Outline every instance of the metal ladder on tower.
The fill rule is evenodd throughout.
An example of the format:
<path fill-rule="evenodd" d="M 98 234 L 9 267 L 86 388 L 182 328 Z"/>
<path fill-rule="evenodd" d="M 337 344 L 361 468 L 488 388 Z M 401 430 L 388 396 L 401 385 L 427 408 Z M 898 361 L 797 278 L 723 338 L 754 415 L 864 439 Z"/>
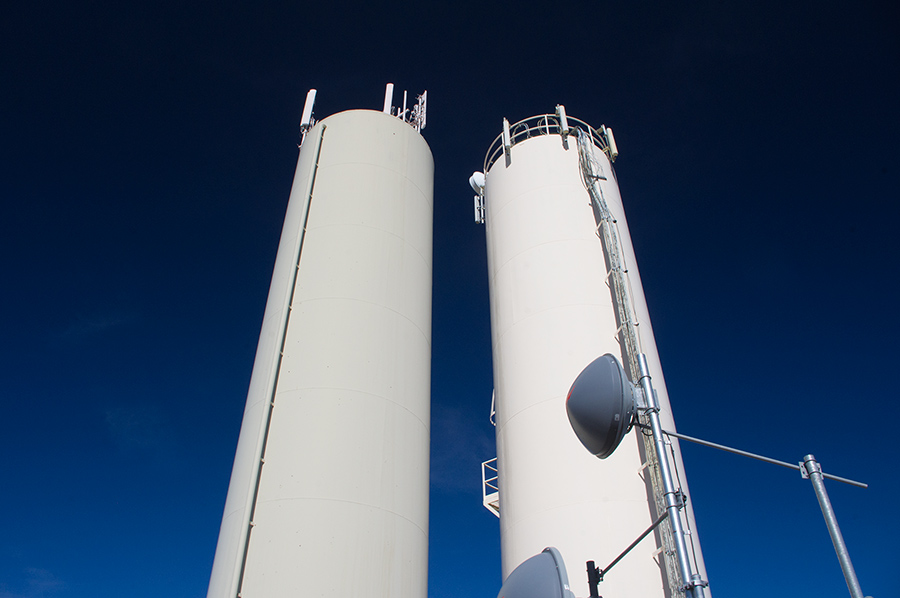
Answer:
<path fill-rule="evenodd" d="M 583 181 L 591 199 L 597 222 L 597 234 L 601 241 L 607 262 L 607 279 L 615 306 L 619 337 L 623 347 L 625 360 L 629 375 L 633 382 L 639 379 L 638 357 L 640 349 L 635 320 L 629 298 L 627 275 L 616 226 L 616 221 L 609 210 L 599 181 L 608 179 L 594 155 L 594 145 L 590 134 L 576 127 L 580 167 Z M 667 519 L 659 527 L 666 573 L 673 598 L 682 598 L 684 594 L 683 587 L 685 582 L 681 577 L 675 557 L 675 544 L 671 525 Z M 652 438 L 641 433 L 646 461 L 646 467 L 649 472 L 657 513 L 665 513 L 666 507 L 663 492 L 663 484 Z M 648 425 L 647 416 L 643 413 L 639 416 L 643 425 Z"/>

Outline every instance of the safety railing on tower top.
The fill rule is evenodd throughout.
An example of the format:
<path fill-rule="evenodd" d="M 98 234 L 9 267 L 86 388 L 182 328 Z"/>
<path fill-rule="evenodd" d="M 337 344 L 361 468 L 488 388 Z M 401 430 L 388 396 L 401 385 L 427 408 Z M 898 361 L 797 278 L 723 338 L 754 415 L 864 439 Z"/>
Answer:
<path fill-rule="evenodd" d="M 545 114 L 524 119 L 510 126 L 510 147 L 532 137 L 555 134 L 561 134 L 561 128 L 557 115 Z M 608 146 L 606 138 L 601 131 L 576 118 L 567 117 L 569 132 L 574 133 L 573 129 L 577 127 L 589 134 L 593 143 L 603 151 L 608 153 Z M 487 173 L 495 161 L 504 154 L 503 136 L 502 132 L 491 144 L 486 156 L 483 172 Z"/>

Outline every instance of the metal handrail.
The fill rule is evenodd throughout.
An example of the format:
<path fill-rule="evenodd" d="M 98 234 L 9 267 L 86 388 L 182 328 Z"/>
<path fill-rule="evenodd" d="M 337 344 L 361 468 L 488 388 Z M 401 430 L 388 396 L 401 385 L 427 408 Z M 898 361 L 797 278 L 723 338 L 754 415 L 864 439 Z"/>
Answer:
<path fill-rule="evenodd" d="M 496 457 L 482 463 L 482 498 L 483 506 L 496 516 L 500 518 L 499 507 L 499 474 L 496 465 L 497 459 Z M 493 472 L 493 475 L 486 472 L 488 471 Z"/>
<path fill-rule="evenodd" d="M 532 137 L 553 134 L 561 134 L 560 127 L 556 114 L 544 114 L 535 116 L 522 120 L 510 125 L 510 136 L 511 146 Z M 606 151 L 607 143 L 605 136 L 585 122 L 568 115 L 567 119 L 570 130 L 574 127 L 581 128 L 601 150 Z M 502 133 L 494 139 L 487 152 L 483 172 L 487 173 L 492 165 L 503 153 Z"/>
<path fill-rule="evenodd" d="M 497 459 L 496 457 L 482 463 L 482 475 L 483 487 L 489 488 L 495 491 L 499 491 L 499 487 L 492 483 L 498 481 L 498 469 L 489 464 L 496 463 Z M 494 473 L 493 477 L 489 477 L 485 474 L 485 470 L 489 470 Z"/>

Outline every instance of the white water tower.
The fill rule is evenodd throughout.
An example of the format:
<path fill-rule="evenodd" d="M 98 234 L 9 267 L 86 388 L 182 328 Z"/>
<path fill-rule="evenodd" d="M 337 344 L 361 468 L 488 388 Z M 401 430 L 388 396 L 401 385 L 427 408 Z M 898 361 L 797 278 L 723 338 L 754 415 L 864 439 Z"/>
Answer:
<path fill-rule="evenodd" d="M 269 292 L 208 591 L 208 598 L 263 598 L 327 596 L 378 598 L 426 598 L 428 556 L 433 160 L 429 147 L 419 132 L 425 123 L 424 96 L 411 110 L 393 108 L 388 100 L 383 111 L 356 110 L 339 113 L 315 123 L 312 118 L 313 91 L 309 94 L 301 128 L 303 139 Z"/>
<path fill-rule="evenodd" d="M 601 461 L 586 451 L 574 433 L 566 415 L 566 394 L 580 371 L 596 358 L 609 352 L 634 367 L 639 351 L 646 354 L 662 408 L 663 426 L 674 431 L 667 392 L 612 162 L 619 153 L 609 128 L 598 129 L 567 115 L 561 105 L 555 113 L 531 118 L 511 125 L 504 119 L 503 131 L 489 148 L 482 176 L 473 175 L 476 220 L 485 223 L 490 296 L 497 452 L 496 498 L 486 489 L 484 503 L 500 516 L 502 573 L 504 581 L 519 564 L 553 546 L 563 558 L 575 596 L 589 595 L 585 564 L 589 559 L 603 565 L 616 557 L 662 513 L 655 461 L 639 430 L 630 433 L 614 453 Z M 653 598 L 681 596 L 679 573 L 671 557 L 671 530 L 664 524 L 623 559 L 602 583 L 601 593 L 609 596 Z M 683 512 L 695 571 L 707 579 L 690 502 Z M 683 490 L 688 491 L 678 442 L 673 441 L 674 462 Z"/>

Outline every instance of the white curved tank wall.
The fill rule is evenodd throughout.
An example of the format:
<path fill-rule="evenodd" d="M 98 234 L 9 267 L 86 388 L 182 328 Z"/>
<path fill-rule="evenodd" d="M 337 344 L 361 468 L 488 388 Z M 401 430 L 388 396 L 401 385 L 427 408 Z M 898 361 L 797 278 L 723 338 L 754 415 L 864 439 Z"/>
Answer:
<path fill-rule="evenodd" d="M 502 572 L 504 579 L 522 562 L 551 545 L 559 549 L 567 566 L 570 583 L 576 597 L 589 595 L 584 563 L 591 559 L 601 568 L 610 562 L 653 522 L 637 432 L 631 431 L 613 455 L 603 461 L 593 457 L 578 441 L 566 417 L 565 400 L 570 385 L 587 364 L 604 353 L 611 353 L 624 362 L 618 339 L 615 312 L 606 278 L 606 268 L 589 197 L 581 178 L 577 142 L 571 135 L 566 149 L 559 134 L 537 136 L 512 146 L 509 167 L 502 158 L 493 164 L 486 176 L 485 203 L 495 391 L 500 510 Z M 594 151 L 608 179 L 601 182 L 609 208 L 617 219 L 641 340 L 661 402 L 663 425 L 674 430 L 668 398 L 618 189 L 607 157 L 596 147 Z M 600 584 L 601 595 L 659 597 L 669 595 L 653 535 L 637 546 Z M 685 491 L 684 470 L 678 452 L 677 465 Z M 700 556 L 700 574 L 707 579 Z M 689 512 L 690 528 L 696 528 Z"/>
<path fill-rule="evenodd" d="M 433 159 L 425 140 L 408 124 L 381 112 L 358 110 L 331 115 L 311 128 L 301 149 L 264 318 L 208 592 L 210 598 L 275 598 L 283 596 L 318 596 L 426 598 L 427 592 L 432 255 Z"/>

